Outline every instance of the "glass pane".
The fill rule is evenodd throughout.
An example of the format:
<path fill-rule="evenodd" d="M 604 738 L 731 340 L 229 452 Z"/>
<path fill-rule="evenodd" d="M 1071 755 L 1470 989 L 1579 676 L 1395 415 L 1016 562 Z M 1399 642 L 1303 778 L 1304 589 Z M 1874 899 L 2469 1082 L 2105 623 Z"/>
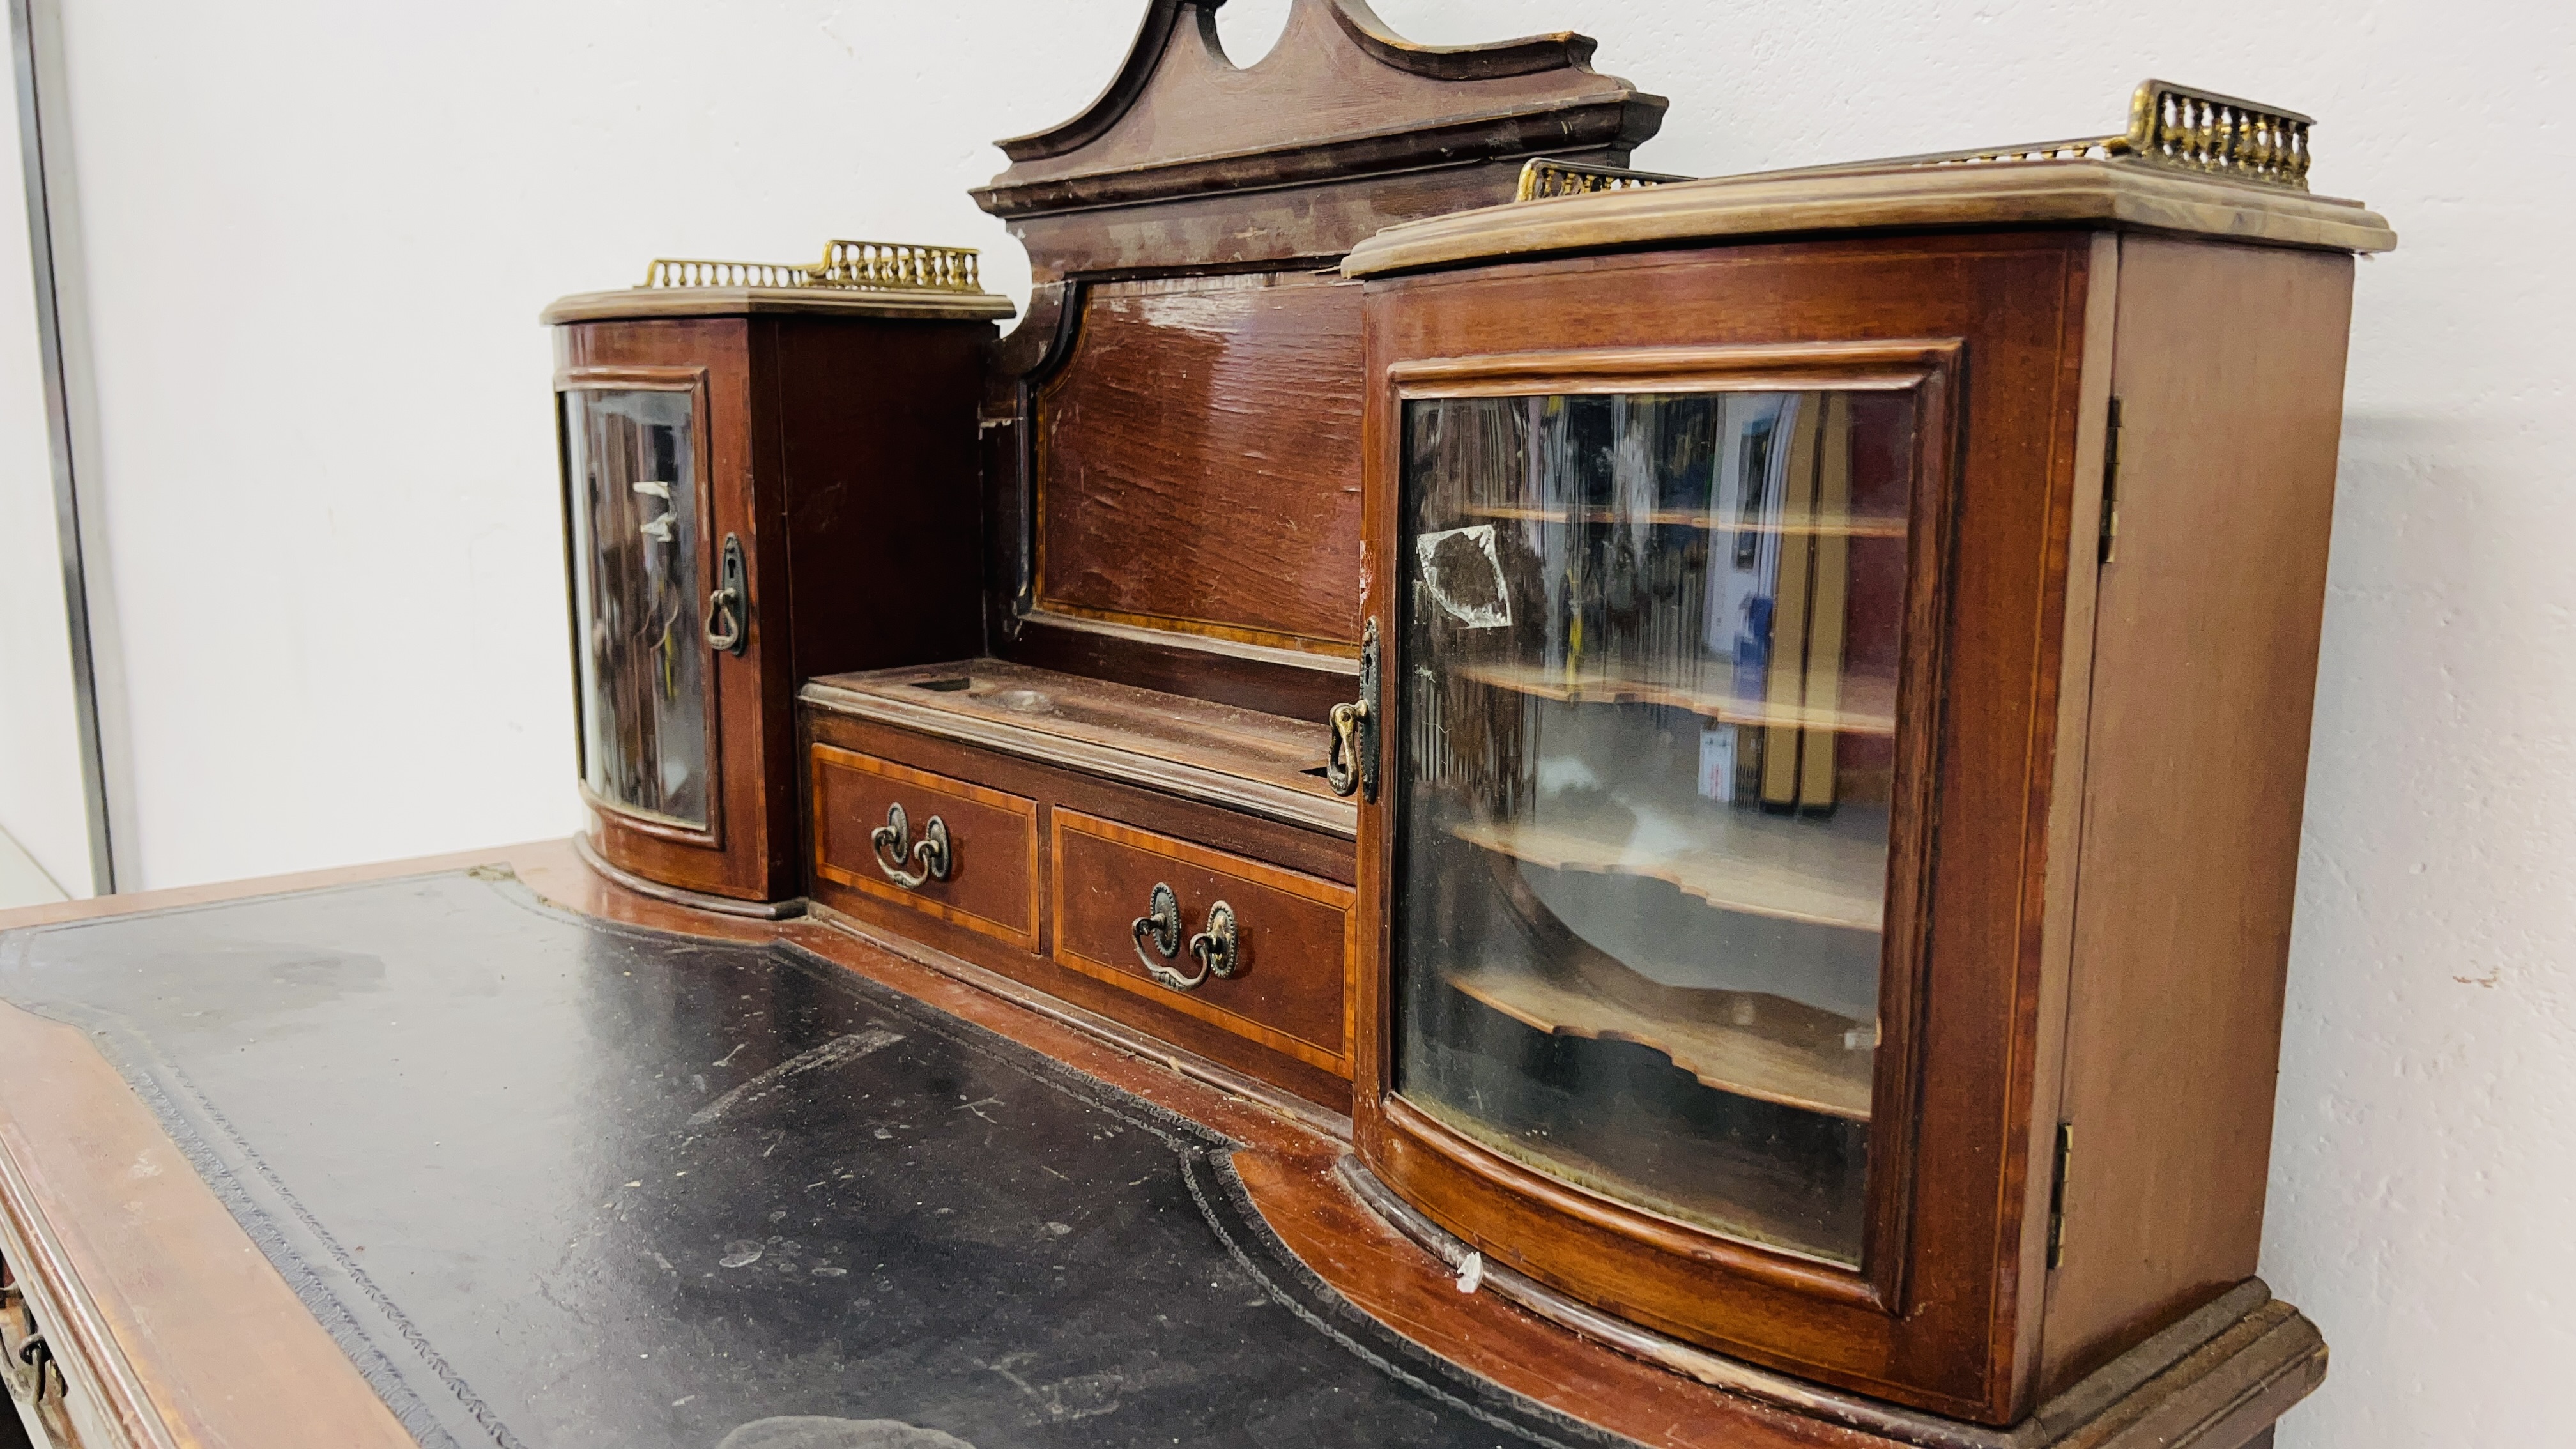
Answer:
<path fill-rule="evenodd" d="M 585 783 L 601 800 L 699 828 L 707 821 L 708 705 L 698 607 L 699 528 L 692 433 L 692 392 L 668 390 L 578 391 L 563 393 L 573 540 L 575 625 Z"/>
<path fill-rule="evenodd" d="M 1860 1260 L 1892 785 L 1914 423 L 1910 394 L 1853 391 L 1480 398 L 1407 404 L 1401 616 L 1400 839 L 1395 911 L 1396 1089 L 1422 1110 L 1488 1147 L 1641 1208 L 1770 1246 L 1853 1266 Z"/>

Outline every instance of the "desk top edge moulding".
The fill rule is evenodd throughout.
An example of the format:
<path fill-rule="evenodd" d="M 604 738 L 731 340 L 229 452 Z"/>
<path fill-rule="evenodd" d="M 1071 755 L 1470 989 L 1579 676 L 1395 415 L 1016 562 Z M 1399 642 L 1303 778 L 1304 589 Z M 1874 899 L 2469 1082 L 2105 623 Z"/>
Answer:
<path fill-rule="evenodd" d="M 1034 284 L 1022 316 L 960 247 L 834 239 L 809 263 L 654 259 L 639 282 L 549 304 L 583 833 L 565 842 L 0 914 L 0 1385 L 46 1449 L 232 1444 L 1037 1449 L 1060 1443 L 1602 1445 L 1682 1449 L 2268 1449 L 2273 1423 L 2325 1380 L 2323 1335 L 2256 1275 L 2355 258 L 2396 245 L 2381 216 L 2309 191 L 2311 117 L 2149 80 L 2114 135 L 1699 180 L 1631 167 L 1668 103 L 1592 66 L 1587 36 L 1417 46 L 1356 0 L 1294 0 L 1272 51 L 1236 66 L 1206 0 L 1147 0 L 1133 43 L 1100 96 L 1062 125 L 998 142 L 1009 166 L 971 196 L 1026 246 Z"/>

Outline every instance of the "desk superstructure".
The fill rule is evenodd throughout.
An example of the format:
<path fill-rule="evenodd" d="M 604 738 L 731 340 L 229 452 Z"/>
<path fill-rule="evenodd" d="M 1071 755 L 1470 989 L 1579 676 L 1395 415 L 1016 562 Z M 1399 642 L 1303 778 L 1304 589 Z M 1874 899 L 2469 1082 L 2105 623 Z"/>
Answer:
<path fill-rule="evenodd" d="M 643 283 L 552 305 L 586 832 L 493 858 L 573 915 L 807 953 L 1186 1119 L 1202 1232 L 1275 1240 L 1304 1311 L 1394 1336 L 1330 1372 L 1398 1372 L 1532 1442 L 2143 1446 L 2253 1443 L 2324 1375 L 2323 1341 L 2254 1277 L 2355 256 L 2395 245 L 2374 213 L 2309 193 L 2310 117 L 2152 80 L 2117 134 L 1703 182 L 1629 168 L 1666 102 L 1592 70 L 1583 36 L 1434 49 L 1403 42 L 1356 0 L 1299 0 L 1275 51 L 1240 70 L 1223 57 L 1207 0 L 1153 0 L 1126 63 L 1083 115 L 1003 145 L 1011 167 L 974 196 L 1027 245 L 1036 286 L 1014 329 L 970 251 L 836 240 L 809 264 L 655 261 Z M 0 1010 L 0 1038 L 99 1091 L 75 1111 L 23 1067 L 0 1074 L 12 1351 L 28 1422 L 78 1444 L 429 1442 L 276 1246 L 169 1148 L 173 1127 L 70 1030 Z M 993 1380 L 1116 1436 L 1112 1378 L 1144 1406 L 1160 1381 L 1130 1362 L 1043 1391 L 1006 1355 Z M 925 1399 L 899 1429 L 994 1449 L 1064 1434 Z M 780 1018 L 778 1072 L 839 1071 L 875 1050 L 862 1014 L 812 1049 Z M 786 1262 L 877 1210 L 843 1206 L 791 1249 L 748 1230 L 724 1258 Z M 310 1433 L 256 1392 L 290 1364 L 310 1378 Z M 210 1327 L 236 1304 L 274 1335 L 259 1353 Z M 726 1064 L 665 1074 L 733 1110 Z M 111 1207 L 132 1164 L 163 1164 L 130 1208 Z M 817 1106 L 774 1149 L 850 1123 Z"/>

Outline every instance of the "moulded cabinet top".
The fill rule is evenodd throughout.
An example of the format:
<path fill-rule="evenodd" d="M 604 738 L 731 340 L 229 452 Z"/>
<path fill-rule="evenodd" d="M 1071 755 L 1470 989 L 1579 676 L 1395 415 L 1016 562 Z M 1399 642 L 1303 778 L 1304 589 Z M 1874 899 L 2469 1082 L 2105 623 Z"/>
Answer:
<path fill-rule="evenodd" d="M 2320 250 L 2379 253 L 2397 245 L 2385 219 L 2352 201 L 2312 196 L 2305 191 L 2194 174 L 2130 161 L 2068 159 L 1932 165 L 1909 161 L 1829 170 L 1764 173 L 1557 197 L 1467 211 L 1388 228 L 1357 245 L 1343 264 L 1345 274 L 1360 277 L 1573 252 L 1863 231 L 2072 225 L 2133 229 Z"/>
<path fill-rule="evenodd" d="M 920 291 L 876 291 L 811 287 L 635 287 L 570 295 L 551 303 L 541 314 L 541 321 L 550 325 L 606 320 L 794 313 L 909 320 L 985 321 L 1008 318 L 1016 311 L 1008 298 L 999 294 Z"/>

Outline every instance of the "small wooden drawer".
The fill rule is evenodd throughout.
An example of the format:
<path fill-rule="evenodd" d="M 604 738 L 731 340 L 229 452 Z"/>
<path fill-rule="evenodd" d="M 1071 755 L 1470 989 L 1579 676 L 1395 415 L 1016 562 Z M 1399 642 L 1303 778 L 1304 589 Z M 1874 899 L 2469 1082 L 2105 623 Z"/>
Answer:
<path fill-rule="evenodd" d="M 1038 808 L 1035 801 L 834 746 L 814 743 L 810 751 L 817 874 L 828 880 L 1033 952 L 1038 948 L 1039 899 Z M 894 808 L 900 807 L 906 829 L 900 855 L 871 837 L 891 825 Z M 946 841 L 945 874 L 930 873 L 919 848 L 935 834 Z M 893 877 L 897 870 L 922 879 L 910 886 Z"/>
<path fill-rule="evenodd" d="M 1352 890 L 1344 885 L 1058 807 L 1050 815 L 1054 892 L 1053 953 L 1057 963 L 1345 1078 L 1349 1077 L 1357 955 Z M 1232 976 L 1209 975 L 1188 990 L 1161 984 L 1149 972 L 1134 923 L 1149 914 L 1156 884 L 1168 884 L 1178 898 L 1183 939 L 1206 929 L 1216 903 L 1229 905 L 1237 925 L 1237 961 Z M 1166 964 L 1181 976 L 1199 976 L 1201 966 L 1186 949 Z"/>

